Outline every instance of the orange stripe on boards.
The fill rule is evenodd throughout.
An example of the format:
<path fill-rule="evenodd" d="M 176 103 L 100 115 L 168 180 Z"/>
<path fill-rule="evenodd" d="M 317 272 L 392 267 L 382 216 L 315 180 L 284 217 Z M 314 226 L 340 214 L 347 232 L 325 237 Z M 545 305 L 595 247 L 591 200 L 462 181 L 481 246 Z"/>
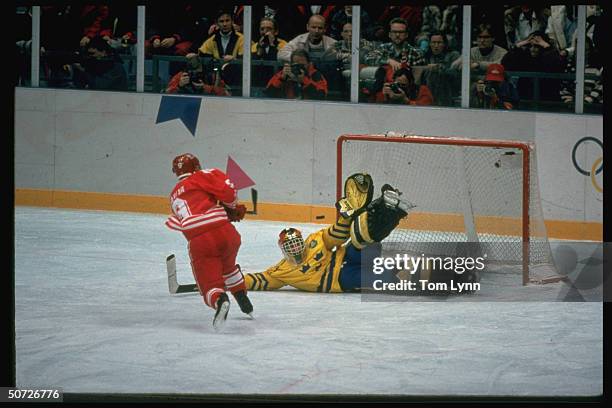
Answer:
<path fill-rule="evenodd" d="M 336 213 L 336 209 L 332 207 L 309 205 L 274 203 L 258 203 L 257 209 L 258 215 L 246 215 L 246 219 L 252 219 L 280 221 L 330 224 L 335 221 Z M 252 204 L 244 203 L 250 211 Z"/>
<path fill-rule="evenodd" d="M 15 205 L 118 211 L 151 213 L 169 215 L 170 211 L 167 197 L 123 194 L 25 189 L 15 189 Z M 336 212 L 335 207 L 282 203 L 258 203 L 258 215 L 247 214 L 245 219 L 330 224 L 335 220 Z M 603 223 L 560 220 L 546 220 L 545 222 L 549 238 L 575 240 L 603 241 Z M 413 212 L 400 223 L 399 227 L 427 231 L 458 232 L 464 231 L 462 214 L 444 214 Z M 482 216 L 475 219 L 477 231 L 492 234 L 520 236 L 521 224 L 518 218 Z M 250 211 L 252 206 L 250 202 L 242 201 Z"/>
<path fill-rule="evenodd" d="M 48 207 L 54 207 L 53 198 L 54 192 L 49 190 L 41 190 L 19 189 L 15 189 L 15 205 L 35 206 Z"/>
<path fill-rule="evenodd" d="M 585 240 L 603 242 L 603 224 L 596 222 L 586 222 L 563 220 L 545 220 L 546 231 L 549 238 L 572 240 L 580 241 Z M 459 214 L 427 213 L 414 212 L 400 222 L 400 228 L 428 231 L 453 232 L 464 232 L 463 215 Z M 522 236 L 522 224 L 520 218 L 486 216 L 475 216 L 476 232 L 508 236 Z"/>
<path fill-rule="evenodd" d="M 117 211 L 140 212 L 165 214 L 169 212 L 169 202 L 167 198 L 157 196 L 153 196 L 126 194 L 117 194 L 90 192 L 15 189 L 15 205 L 23 205 L 66 208 Z"/>
<path fill-rule="evenodd" d="M 594 222 L 577 222 L 561 220 L 544 220 L 549 238 L 565 239 L 570 240 L 588 240 L 592 241 L 603 242 L 603 224 Z"/>

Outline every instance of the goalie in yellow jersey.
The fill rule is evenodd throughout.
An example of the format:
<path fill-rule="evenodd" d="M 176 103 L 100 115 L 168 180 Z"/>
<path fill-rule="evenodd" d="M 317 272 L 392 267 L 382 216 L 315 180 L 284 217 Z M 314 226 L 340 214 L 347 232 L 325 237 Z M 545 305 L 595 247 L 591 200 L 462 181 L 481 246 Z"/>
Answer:
<path fill-rule="evenodd" d="M 248 290 L 274 290 L 288 285 L 303 291 L 316 292 L 349 292 L 358 291 L 361 287 L 361 279 L 362 249 L 371 244 L 376 245 L 391 233 L 414 206 L 400 198 L 401 193 L 386 183 L 382 188 L 380 197 L 372 201 L 374 188 L 371 176 L 364 173 L 356 173 L 347 178 L 344 185 L 344 197 L 335 203 L 340 215 L 334 224 L 311 234 L 305 239 L 297 228 L 286 228 L 280 232 L 278 244 L 284 256 L 282 260 L 263 272 L 246 274 L 244 278 Z"/>

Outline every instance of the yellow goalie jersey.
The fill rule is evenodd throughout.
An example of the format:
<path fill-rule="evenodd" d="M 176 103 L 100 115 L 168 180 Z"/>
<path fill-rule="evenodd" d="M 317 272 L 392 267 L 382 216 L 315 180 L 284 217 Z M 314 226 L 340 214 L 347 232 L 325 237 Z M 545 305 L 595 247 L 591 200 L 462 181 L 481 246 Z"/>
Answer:
<path fill-rule="evenodd" d="M 348 235 L 348 225 L 337 224 L 327 227 L 309 235 L 305 241 L 305 254 L 303 262 L 296 265 L 284 259 L 275 265 L 260 273 L 246 274 L 244 278 L 248 290 L 273 290 L 289 285 L 303 291 L 314 292 L 342 292 L 339 282 L 339 277 L 345 254 L 346 247 L 341 245 Z"/>

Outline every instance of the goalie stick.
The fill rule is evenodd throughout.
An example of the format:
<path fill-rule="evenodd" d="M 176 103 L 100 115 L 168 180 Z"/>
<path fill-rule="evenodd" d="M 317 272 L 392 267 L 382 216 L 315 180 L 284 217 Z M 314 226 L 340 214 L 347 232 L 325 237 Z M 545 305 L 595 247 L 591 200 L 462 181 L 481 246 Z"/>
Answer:
<path fill-rule="evenodd" d="M 180 285 L 177 280 L 176 271 L 176 259 L 174 254 L 170 254 L 166 259 L 167 270 L 169 291 L 171 294 L 184 293 L 194 292 L 198 292 L 199 290 L 196 284 L 190 284 Z"/>

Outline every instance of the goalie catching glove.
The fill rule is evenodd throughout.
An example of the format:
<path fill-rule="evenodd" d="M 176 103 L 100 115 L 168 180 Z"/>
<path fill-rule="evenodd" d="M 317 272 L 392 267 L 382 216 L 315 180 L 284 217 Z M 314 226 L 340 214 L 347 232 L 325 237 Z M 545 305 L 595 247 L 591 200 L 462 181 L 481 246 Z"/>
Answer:
<path fill-rule="evenodd" d="M 235 208 L 231 208 L 225 205 L 223 205 L 224 208 L 227 214 L 228 218 L 230 222 L 240 222 L 245 216 L 246 211 L 246 206 L 241 204 L 236 204 Z"/>
<path fill-rule="evenodd" d="M 347 178 L 344 185 L 344 196 L 336 202 L 336 207 L 342 217 L 347 218 L 355 216 L 364 211 L 367 205 L 371 202 L 373 194 L 373 181 L 371 175 L 364 173 L 355 173 Z"/>

